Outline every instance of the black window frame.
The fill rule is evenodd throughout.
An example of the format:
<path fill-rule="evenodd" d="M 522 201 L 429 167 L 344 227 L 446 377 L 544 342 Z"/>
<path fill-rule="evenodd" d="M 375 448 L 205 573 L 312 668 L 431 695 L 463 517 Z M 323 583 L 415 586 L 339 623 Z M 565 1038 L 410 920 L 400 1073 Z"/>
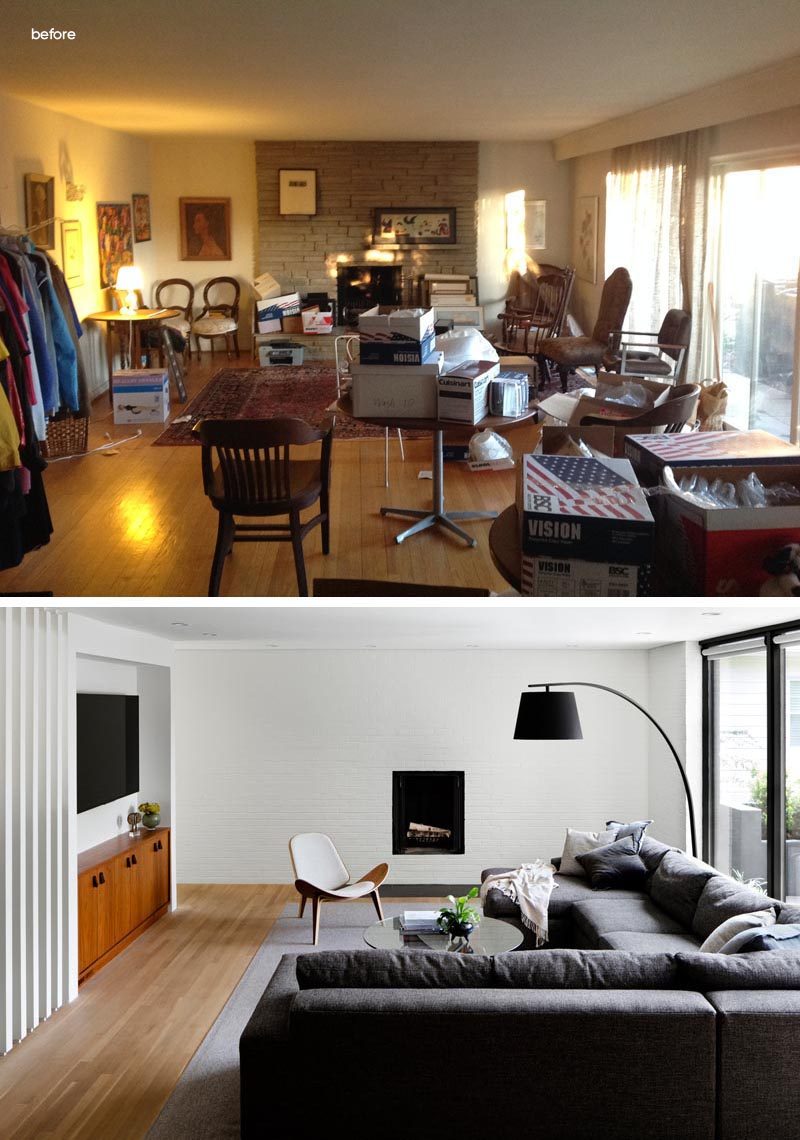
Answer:
<path fill-rule="evenodd" d="M 783 806 L 786 771 L 785 736 L 783 729 L 785 718 L 785 700 L 784 687 L 781 683 L 781 645 L 775 640 L 779 635 L 800 630 L 800 623 L 796 620 L 699 641 L 700 650 L 722 648 L 751 638 L 764 637 L 766 653 L 767 721 L 767 833 L 768 875 L 767 890 L 771 897 L 785 900 L 785 813 Z M 703 693 L 703 769 L 702 795 L 703 860 L 712 863 L 714 844 L 714 811 L 716 800 L 714 749 L 716 717 L 713 686 L 711 682 L 713 660 L 703 655 L 702 673 Z"/>

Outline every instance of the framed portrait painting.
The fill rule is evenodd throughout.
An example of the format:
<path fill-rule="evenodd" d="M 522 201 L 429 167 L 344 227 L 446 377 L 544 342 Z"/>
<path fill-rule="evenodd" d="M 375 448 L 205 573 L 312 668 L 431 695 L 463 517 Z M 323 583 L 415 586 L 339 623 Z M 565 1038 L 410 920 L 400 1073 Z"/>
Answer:
<path fill-rule="evenodd" d="M 133 227 L 134 239 L 136 243 L 150 241 L 152 237 L 150 213 L 150 199 L 148 194 L 132 194 L 133 218 Z"/>
<path fill-rule="evenodd" d="M 191 261 L 214 261 L 231 260 L 231 198 L 179 198 L 179 200 L 180 226 L 180 259 Z"/>
<path fill-rule="evenodd" d="M 599 200 L 597 196 L 582 196 L 577 199 L 577 211 L 575 240 L 576 244 L 576 271 L 579 278 L 590 283 L 596 283 L 597 273 L 597 250 L 598 206 Z"/>
<path fill-rule="evenodd" d="M 62 265 L 67 287 L 72 288 L 83 285 L 83 245 L 81 224 L 79 220 L 63 221 L 61 227 L 62 249 Z"/>
<path fill-rule="evenodd" d="M 456 244 L 456 211 L 454 207 L 405 208 L 389 207 L 380 207 L 375 210 L 373 226 L 373 246 L 383 246 Z"/>
<path fill-rule="evenodd" d="M 31 239 L 37 247 L 47 250 L 54 250 L 55 243 L 54 177 L 38 174 L 24 174 L 26 228 Z"/>
<path fill-rule="evenodd" d="M 133 261 L 133 251 L 131 207 L 129 203 L 98 202 L 96 205 L 101 287 L 111 288 L 116 286 L 117 273 L 123 265 L 131 265 Z"/>

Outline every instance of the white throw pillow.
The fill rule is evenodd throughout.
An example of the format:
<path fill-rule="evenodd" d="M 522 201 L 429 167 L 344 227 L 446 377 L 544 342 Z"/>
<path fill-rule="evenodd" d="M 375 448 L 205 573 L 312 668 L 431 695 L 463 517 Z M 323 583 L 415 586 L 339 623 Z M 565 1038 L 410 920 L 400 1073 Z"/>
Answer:
<path fill-rule="evenodd" d="M 707 938 L 699 948 L 699 952 L 710 953 L 718 953 L 727 942 L 738 934 L 751 929 L 774 925 L 776 921 L 776 913 L 774 908 L 768 908 L 761 911 L 732 916 L 720 924 Z"/>
<path fill-rule="evenodd" d="M 565 842 L 559 870 L 560 873 L 586 877 L 586 873 L 576 857 L 613 842 L 616 838 L 616 829 L 611 829 L 598 832 L 585 832 L 567 828 Z"/>

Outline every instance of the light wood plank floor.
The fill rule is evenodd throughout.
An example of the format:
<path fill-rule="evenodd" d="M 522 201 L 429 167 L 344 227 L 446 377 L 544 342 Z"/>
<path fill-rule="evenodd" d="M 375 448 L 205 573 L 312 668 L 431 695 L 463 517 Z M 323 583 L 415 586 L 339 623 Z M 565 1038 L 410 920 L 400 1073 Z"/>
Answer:
<path fill-rule="evenodd" d="M 0 1136 L 5 1140 L 138 1140 L 146 1133 L 191 1058 L 286 903 L 297 899 L 293 886 L 245 885 L 181 885 L 178 889 L 179 908 L 162 919 L 82 987 L 77 1000 L 58 1011 L 0 1061 Z"/>
<path fill-rule="evenodd" d="M 0 572 L 0 590 L 7 592 L 51 590 L 58 596 L 205 596 L 216 534 L 216 515 L 201 491 L 199 448 L 150 446 L 162 429 L 159 425 L 143 425 L 142 439 L 121 446 L 117 455 L 99 454 L 52 464 L 44 476 L 55 530 L 49 546 L 28 555 L 20 567 Z M 407 525 L 403 520 L 380 517 L 380 505 L 429 506 L 432 482 L 418 479 L 418 471 L 430 468 L 430 443 L 426 440 L 406 441 L 406 463 L 401 463 L 396 438 L 391 442 L 390 489 L 383 486 L 383 441 L 341 442 L 334 444 L 331 516 L 331 553 L 323 558 L 318 527 L 304 542 L 309 585 L 315 576 L 369 578 L 505 590 L 508 586 L 494 568 L 488 547 L 489 520 L 466 525 L 479 541 L 475 550 L 439 531 L 429 531 L 398 546 L 393 537 Z M 290 544 L 238 544 L 227 561 L 220 593 L 227 596 L 290 596 L 297 592 Z M 449 509 L 501 510 L 514 500 L 514 471 L 470 473 L 462 463 L 445 465 L 445 489 Z M 94 404 L 90 447 L 104 443 L 105 433 L 118 440 L 135 430 L 113 424 L 106 395 Z M 200 390 L 216 369 L 237 363 L 219 354 L 193 362 L 187 379 L 190 397 Z M 522 426 L 507 437 L 518 453 L 531 447 L 537 429 Z M 250 356 L 241 355 L 238 365 L 252 366 Z"/>

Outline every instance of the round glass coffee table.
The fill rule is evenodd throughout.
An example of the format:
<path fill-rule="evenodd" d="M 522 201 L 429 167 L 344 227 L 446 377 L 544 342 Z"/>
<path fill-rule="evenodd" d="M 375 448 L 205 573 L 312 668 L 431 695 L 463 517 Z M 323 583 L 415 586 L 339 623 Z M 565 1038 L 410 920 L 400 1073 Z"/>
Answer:
<path fill-rule="evenodd" d="M 452 940 L 446 934 L 420 934 L 409 940 L 404 939 L 399 916 L 375 922 L 364 931 L 364 940 L 369 946 L 379 949 L 427 949 L 445 952 L 486 955 L 493 955 L 513 951 L 524 941 L 522 932 L 507 922 L 483 916 L 467 940 L 461 939 Z"/>

